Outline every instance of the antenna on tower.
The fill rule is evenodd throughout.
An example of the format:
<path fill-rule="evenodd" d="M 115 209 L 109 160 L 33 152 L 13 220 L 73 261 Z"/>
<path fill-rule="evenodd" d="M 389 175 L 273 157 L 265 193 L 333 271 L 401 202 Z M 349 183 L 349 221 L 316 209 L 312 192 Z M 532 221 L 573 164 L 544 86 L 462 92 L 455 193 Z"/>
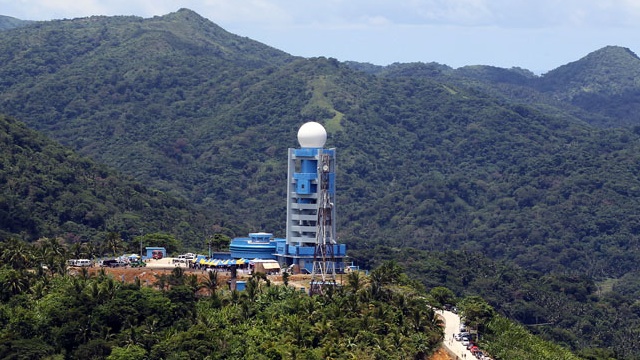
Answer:
<path fill-rule="evenodd" d="M 329 173 L 330 175 L 332 168 L 331 156 L 321 153 L 318 171 L 320 180 L 320 187 L 318 203 L 316 241 L 314 256 L 313 267 L 310 291 L 311 294 L 324 294 L 327 288 L 334 288 L 336 285 L 336 260 L 334 254 L 334 244 L 336 244 L 332 217 L 333 211 L 333 203 L 331 198 Z"/>

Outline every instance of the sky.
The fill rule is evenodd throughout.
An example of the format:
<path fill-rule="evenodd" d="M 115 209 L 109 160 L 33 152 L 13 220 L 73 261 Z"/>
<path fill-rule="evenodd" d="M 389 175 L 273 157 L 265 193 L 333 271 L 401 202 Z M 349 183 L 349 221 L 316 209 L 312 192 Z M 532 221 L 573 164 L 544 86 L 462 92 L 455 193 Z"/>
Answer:
<path fill-rule="evenodd" d="M 309 57 L 325 56 L 344 61 L 355 61 L 383 65 L 414 62 L 435 62 L 456 68 L 468 65 L 488 65 L 506 68 L 519 67 L 541 74 L 583 57 L 607 45 L 623 46 L 637 53 L 640 49 L 640 0 L 182 0 L 0 0 L 0 14 L 24 20 L 68 19 L 96 15 L 134 15 L 146 18 L 170 13 L 182 8 L 189 8 L 232 33 L 253 39 L 296 56 Z"/>

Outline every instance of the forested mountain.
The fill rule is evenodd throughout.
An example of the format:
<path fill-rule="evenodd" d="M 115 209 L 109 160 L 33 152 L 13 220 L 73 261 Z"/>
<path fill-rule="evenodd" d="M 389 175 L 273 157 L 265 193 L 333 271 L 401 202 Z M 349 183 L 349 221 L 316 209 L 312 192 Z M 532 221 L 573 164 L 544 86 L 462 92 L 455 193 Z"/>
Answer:
<path fill-rule="evenodd" d="M 555 273 L 545 274 L 513 265 L 510 261 L 496 261 L 488 258 L 479 252 L 458 251 L 430 252 L 383 247 L 378 247 L 351 254 L 367 260 L 366 266 L 400 258 L 410 278 L 418 280 L 431 289 L 445 287 L 459 294 L 471 295 L 480 294 L 500 313 L 524 325 L 531 331 L 542 337 L 572 348 L 583 359 L 640 359 L 640 345 L 635 340 L 640 334 L 640 304 L 638 300 L 637 273 L 616 281 L 613 288 L 625 286 L 628 296 L 621 296 L 622 291 L 612 291 L 612 283 L 597 283 L 587 276 L 579 274 L 572 275 Z M 630 289 L 630 284 L 636 284 L 635 292 Z"/>
<path fill-rule="evenodd" d="M 555 97 L 568 102 L 590 113 L 598 114 L 610 119 L 609 126 L 640 126 L 640 58 L 627 48 L 609 46 L 591 53 L 584 58 L 553 70 L 543 76 L 536 85 L 538 89 Z"/>
<path fill-rule="evenodd" d="M 283 231 L 286 147 L 296 147 L 296 128 L 308 119 L 323 122 L 330 133 L 328 145 L 339 148 L 339 237 L 356 249 L 376 244 L 427 249 L 455 248 L 482 251 L 494 258 L 505 258 L 542 271 L 584 272 L 595 277 L 618 276 L 637 269 L 638 247 L 638 135 L 628 130 L 598 130 L 571 116 L 553 116 L 488 95 L 456 82 L 402 75 L 376 76 L 352 69 L 332 59 L 301 59 L 229 33 L 187 9 L 146 20 L 134 17 L 98 17 L 37 23 L 0 33 L 0 110 L 102 163 L 108 164 L 152 187 L 188 199 L 208 209 L 212 224 L 242 223 L 239 231 Z M 530 76 L 524 71 L 519 71 L 520 82 Z"/>
<path fill-rule="evenodd" d="M 18 122 L 0 115 L 0 238 L 9 238 L 15 234 L 27 241 L 49 236 L 58 236 L 71 245 L 89 242 L 96 244 L 103 243 L 110 232 L 128 239 L 145 231 L 162 232 L 173 235 L 191 244 L 197 239 L 202 241 L 204 222 L 189 203 L 166 195 L 156 190 L 148 189 L 135 180 L 124 178 L 104 166 L 82 157 Z"/>
<path fill-rule="evenodd" d="M 30 21 L 28 21 L 22 20 L 7 16 L 0 15 L 0 30 L 3 30 L 15 28 L 22 26 L 24 26 L 30 23 Z"/>
<path fill-rule="evenodd" d="M 640 125 L 639 97 L 640 91 L 640 59 L 629 49 L 616 46 L 608 46 L 591 53 L 583 58 L 538 76 L 525 69 L 517 68 L 506 69 L 490 66 L 466 66 L 455 69 L 436 63 L 428 63 L 394 64 L 386 67 L 355 63 L 347 63 L 353 68 L 381 76 L 398 77 L 428 78 L 474 88 L 510 102 L 523 103 L 552 116 L 567 116 L 584 121 L 598 127 L 632 127 Z"/>
<path fill-rule="evenodd" d="M 338 237 L 355 253 L 355 260 L 366 261 L 367 251 L 381 245 L 390 252 L 415 248 L 432 251 L 456 250 L 514 264 L 542 274 L 583 275 L 589 279 L 624 278 L 640 270 L 640 168 L 640 153 L 635 93 L 637 57 L 625 48 L 607 47 L 539 77 L 524 69 L 469 67 L 455 69 L 439 64 L 397 64 L 386 67 L 341 62 L 324 58 L 302 59 L 228 32 L 187 9 L 152 19 L 132 17 L 99 17 L 43 22 L 0 32 L 0 111 L 89 157 L 136 179 L 147 187 L 194 203 L 204 220 L 236 237 L 260 230 L 284 234 L 287 147 L 296 147 L 297 128 L 309 119 L 323 123 L 329 132 L 328 146 L 338 148 Z M 128 227 L 118 225 L 110 229 L 127 235 Z M 634 282 L 624 282 L 628 289 L 634 289 Z M 616 97 L 625 107 L 614 107 Z"/>

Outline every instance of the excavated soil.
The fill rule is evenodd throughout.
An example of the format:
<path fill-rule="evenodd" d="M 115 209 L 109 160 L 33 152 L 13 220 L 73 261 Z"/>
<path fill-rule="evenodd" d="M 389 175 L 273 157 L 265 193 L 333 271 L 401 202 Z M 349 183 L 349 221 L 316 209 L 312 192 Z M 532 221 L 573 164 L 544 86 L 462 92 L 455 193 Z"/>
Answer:
<path fill-rule="evenodd" d="M 448 352 L 445 350 L 441 348 L 436 351 L 436 353 L 428 360 L 454 360 L 454 358 L 450 356 Z"/>

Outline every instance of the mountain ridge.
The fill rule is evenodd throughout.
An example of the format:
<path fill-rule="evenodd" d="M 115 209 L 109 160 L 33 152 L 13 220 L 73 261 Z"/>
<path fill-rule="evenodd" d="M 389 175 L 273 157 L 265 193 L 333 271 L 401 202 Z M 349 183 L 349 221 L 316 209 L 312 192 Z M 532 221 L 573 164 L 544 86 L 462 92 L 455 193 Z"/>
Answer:
<path fill-rule="evenodd" d="M 563 275 L 553 289 L 573 294 L 597 308 L 607 295 L 593 292 L 593 281 L 623 278 L 630 289 L 640 264 L 640 203 L 640 129 L 620 125 L 632 118 L 608 113 L 610 107 L 589 111 L 535 88 L 539 77 L 523 69 L 472 67 L 457 69 L 435 63 L 399 64 L 383 68 L 340 62 L 333 58 L 298 58 L 241 37 L 230 36 L 188 10 L 154 18 L 100 17 L 37 23 L 0 33 L 0 110 L 101 164 L 106 164 L 172 199 L 187 199 L 195 207 L 182 209 L 176 229 L 198 222 L 206 231 L 221 231 L 232 237 L 255 231 L 284 232 L 287 148 L 296 147 L 296 131 L 305 121 L 319 121 L 328 131 L 327 147 L 337 148 L 337 175 L 338 241 L 347 243 L 353 261 L 375 267 L 382 256 L 403 261 L 403 265 L 430 268 L 434 262 L 401 255 L 407 253 L 457 251 L 449 274 L 436 273 L 441 284 L 449 280 L 466 292 L 475 266 L 495 267 L 494 259 L 524 268 L 528 278 Z M 549 336 L 586 347 L 584 339 L 568 333 L 570 328 L 597 337 L 606 331 L 599 322 L 585 327 L 555 313 L 553 318 L 570 323 L 554 324 Z M 523 293 L 515 282 L 510 288 L 508 312 L 535 324 L 531 297 L 538 296 L 536 291 Z M 481 276 L 473 288 L 505 286 L 500 279 L 511 276 L 505 272 L 487 272 L 494 283 Z M 110 228 L 130 242 L 135 234 L 128 222 L 116 223 Z M 578 63 L 562 69 L 579 81 L 583 73 Z M 605 345 L 629 349 L 624 340 L 598 340 Z M 544 299 L 534 308 L 558 305 L 554 296 Z M 192 248 L 201 250 L 205 239 L 199 232 Z M 632 311 L 624 324 L 638 323 Z M 78 207 L 79 217 L 86 207 Z"/>
<path fill-rule="evenodd" d="M 330 133 L 329 145 L 341 148 L 342 235 L 356 246 L 372 230 L 380 240 L 403 243 L 412 238 L 409 244 L 433 250 L 440 241 L 459 237 L 480 243 L 498 234 L 524 240 L 534 234 L 538 242 L 565 226 L 598 221 L 583 210 L 561 220 L 550 217 L 544 228 L 526 218 L 533 204 L 554 214 L 570 211 L 571 195 L 584 191 L 567 183 L 579 174 L 579 167 L 592 166 L 571 151 L 579 149 L 594 156 L 612 156 L 631 144 L 638 134 L 622 130 L 602 133 L 598 136 L 611 142 L 610 150 L 598 142 L 584 120 L 557 110 L 545 112 L 506 101 L 474 86 L 483 78 L 488 90 L 499 79 L 513 75 L 523 83 L 536 78 L 523 69 L 488 69 L 498 75 L 480 76 L 471 84 L 469 73 L 482 74 L 483 68 L 462 68 L 463 76 L 455 77 L 456 70 L 436 64 L 396 65 L 381 75 L 358 71 L 334 59 L 293 57 L 260 44 L 228 34 L 187 9 L 147 20 L 133 17 L 102 17 L 41 23 L 0 33 L 0 56 L 5 58 L 0 73 L 0 109 L 82 153 L 132 176 L 154 188 L 190 200 L 212 210 L 209 216 L 224 224 L 240 220 L 246 231 L 263 230 L 282 231 L 285 189 L 280 185 L 285 168 L 277 158 L 295 144 L 295 129 L 307 120 L 324 122 Z M 530 266 L 537 248 L 518 245 L 507 252 L 489 244 L 492 253 L 513 256 Z M 607 256 L 588 266 L 584 255 L 572 256 L 587 272 L 598 273 L 601 266 L 613 274 L 622 275 L 626 270 L 605 264 Z M 549 161 L 560 154 L 574 158 L 571 165 L 558 173 Z M 484 222 L 514 222 L 512 211 L 522 212 L 515 225 L 498 229 L 485 226 Z M 561 269 L 568 264 L 548 258 L 538 270 Z M 355 198 L 365 199 L 377 209 L 396 209 L 400 215 L 361 207 Z M 605 230 L 596 230 L 587 242 L 592 248 L 607 235 Z M 615 185 L 594 167 L 588 171 L 599 179 L 586 181 Z M 547 199 L 547 192 L 563 192 L 562 201 Z M 617 214 L 616 226 L 626 229 L 632 225 L 620 225 L 629 215 Z M 596 190 L 618 197 L 612 188 L 600 185 Z M 14 47 L 17 38 L 25 40 L 29 47 Z M 534 180 L 543 165 L 545 181 Z M 495 175 L 514 172 L 514 180 Z M 373 213 L 377 224 L 365 226 Z M 622 205 L 633 206 L 628 199 L 620 198 Z M 186 35 L 195 30 L 203 32 L 201 36 Z M 565 234 L 568 243 L 577 241 Z M 578 238 L 592 233 L 584 230 Z M 422 69 L 418 77 L 412 69 Z M 627 180 L 635 186 L 635 176 Z"/>
<path fill-rule="evenodd" d="M 563 96 L 570 100 L 580 92 L 592 92 L 603 93 L 607 95 L 615 95 L 629 87 L 636 88 L 640 85 L 640 58 L 628 48 L 613 46 L 607 46 L 590 53 L 578 60 L 559 67 L 543 75 L 540 87 L 545 90 L 551 87 L 550 83 L 560 83 L 564 86 L 556 86 L 552 92 L 557 96 Z M 586 86 L 585 82 L 590 80 L 590 84 Z M 607 77 L 602 77 L 603 72 Z"/>
<path fill-rule="evenodd" d="M 8 16 L 0 15 L 0 31 L 5 30 L 11 29 L 23 26 L 25 26 L 31 23 L 31 21 L 26 20 L 22 20 L 12 17 Z"/>

